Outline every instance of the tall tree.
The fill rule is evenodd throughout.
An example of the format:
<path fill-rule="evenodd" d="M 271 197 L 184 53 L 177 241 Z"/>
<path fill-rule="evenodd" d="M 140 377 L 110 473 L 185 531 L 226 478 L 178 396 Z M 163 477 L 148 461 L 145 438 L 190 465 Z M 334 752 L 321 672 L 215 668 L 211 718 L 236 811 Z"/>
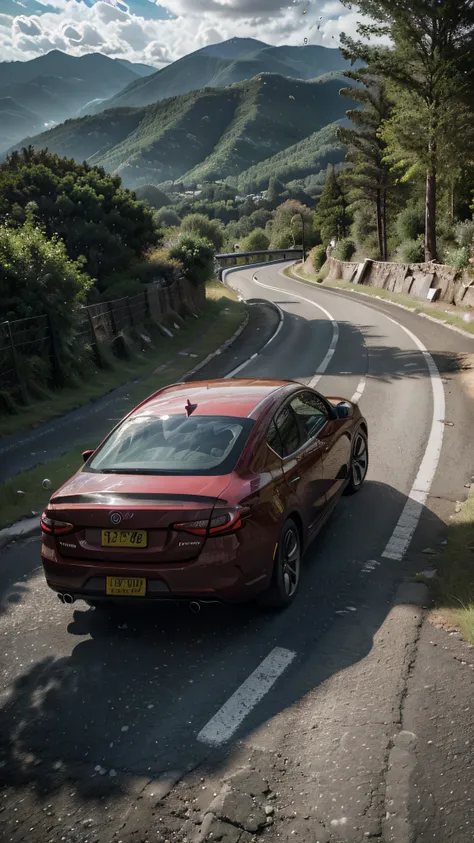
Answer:
<path fill-rule="evenodd" d="M 347 202 L 341 186 L 340 180 L 335 171 L 333 166 L 329 165 L 327 171 L 326 180 L 314 217 L 314 228 L 320 232 L 322 241 L 327 244 L 332 238 L 341 239 L 346 236 L 349 223 L 347 207 Z"/>
<path fill-rule="evenodd" d="M 386 153 L 386 144 L 380 133 L 383 123 L 390 115 L 391 107 L 384 80 L 372 74 L 369 69 L 363 68 L 356 71 L 347 71 L 345 75 L 358 83 L 358 87 L 349 87 L 341 90 L 340 94 L 345 97 L 349 97 L 362 104 L 362 108 L 346 111 L 347 116 L 357 128 L 338 127 L 338 137 L 348 148 L 346 159 L 349 165 L 344 174 L 344 180 L 348 190 L 348 200 L 354 210 L 368 203 L 374 207 L 377 225 L 377 234 L 380 256 L 383 261 L 387 261 L 387 195 L 390 179 L 390 168 L 385 159 Z"/>
<path fill-rule="evenodd" d="M 443 128 L 443 117 L 455 104 L 468 100 L 470 84 L 474 78 L 474 65 L 469 55 L 474 39 L 474 0 L 374 0 L 358 0 L 357 4 L 361 13 L 371 19 L 371 23 L 359 23 L 358 30 L 361 40 L 356 40 L 346 35 L 342 36 L 343 55 L 354 60 L 359 58 L 370 66 L 373 72 L 390 80 L 399 94 L 404 94 L 404 103 L 400 112 L 398 122 L 394 122 L 395 140 L 399 129 L 403 131 L 405 143 L 410 129 L 406 122 L 407 116 L 418 112 L 423 104 L 423 155 L 418 144 L 409 145 L 408 153 L 414 157 L 409 166 L 421 165 L 425 168 L 426 186 L 425 242 L 425 259 L 429 261 L 437 258 L 436 218 L 438 177 L 440 165 L 440 133 Z M 390 37 L 393 46 L 389 48 L 362 40 L 373 37 Z M 342 0 L 344 5 L 351 6 L 351 0 Z"/>

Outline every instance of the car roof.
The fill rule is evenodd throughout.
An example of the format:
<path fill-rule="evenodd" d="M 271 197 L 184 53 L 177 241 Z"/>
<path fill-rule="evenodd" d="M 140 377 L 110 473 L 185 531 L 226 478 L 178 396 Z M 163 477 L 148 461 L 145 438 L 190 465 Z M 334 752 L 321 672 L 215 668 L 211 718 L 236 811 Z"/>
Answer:
<path fill-rule="evenodd" d="M 193 415 L 209 415 L 259 418 L 269 407 L 275 403 L 274 399 L 283 397 L 287 393 L 293 391 L 297 385 L 293 382 L 289 381 L 254 379 L 224 379 L 175 384 L 165 388 L 150 396 L 134 410 L 132 414 L 157 415 L 183 413 L 188 401 L 197 405 Z"/>

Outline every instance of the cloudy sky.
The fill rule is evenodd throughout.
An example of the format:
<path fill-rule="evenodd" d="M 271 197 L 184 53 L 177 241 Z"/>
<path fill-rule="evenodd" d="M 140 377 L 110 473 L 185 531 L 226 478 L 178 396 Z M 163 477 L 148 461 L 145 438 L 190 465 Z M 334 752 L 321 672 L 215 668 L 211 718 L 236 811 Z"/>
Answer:
<path fill-rule="evenodd" d="M 112 56 L 150 64 L 160 67 L 206 45 L 234 37 L 254 37 L 273 45 L 287 44 L 300 45 L 307 43 L 336 47 L 340 31 L 355 31 L 356 12 L 347 10 L 338 0 L 158 0 L 64 0 L 0 0 L 0 60 L 30 59 L 56 48 L 75 55 L 96 51 Z"/>

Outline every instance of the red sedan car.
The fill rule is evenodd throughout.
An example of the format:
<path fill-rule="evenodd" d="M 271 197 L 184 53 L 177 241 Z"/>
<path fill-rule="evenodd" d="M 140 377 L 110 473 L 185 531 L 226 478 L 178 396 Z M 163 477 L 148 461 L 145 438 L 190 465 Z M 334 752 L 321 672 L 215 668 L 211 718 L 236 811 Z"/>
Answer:
<path fill-rule="evenodd" d="M 326 398 L 299 383 L 264 380 L 220 380 L 171 385 L 156 392 L 125 417 L 95 451 L 85 451 L 83 467 L 52 497 L 42 517 L 42 558 L 47 584 L 68 604 L 80 598 L 96 606 L 122 600 L 185 600 L 196 612 L 204 601 L 249 601 L 259 595 L 276 608 L 291 604 L 299 586 L 301 556 L 331 512 L 343 492 L 354 493 L 360 490 L 368 469 L 367 425 L 357 406 L 337 398 Z"/>

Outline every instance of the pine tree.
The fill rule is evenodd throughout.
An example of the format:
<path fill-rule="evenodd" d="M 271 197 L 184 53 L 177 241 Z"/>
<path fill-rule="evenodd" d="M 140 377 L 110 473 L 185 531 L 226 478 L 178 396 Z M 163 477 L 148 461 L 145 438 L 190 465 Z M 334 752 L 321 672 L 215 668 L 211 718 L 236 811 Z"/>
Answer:
<path fill-rule="evenodd" d="M 333 237 L 338 240 L 346 237 L 349 222 L 347 208 L 347 203 L 338 177 L 332 165 L 328 165 L 326 180 L 314 217 L 314 226 L 316 230 L 320 232 L 322 242 L 327 244 Z"/>
<path fill-rule="evenodd" d="M 422 166 L 426 177 L 425 254 L 426 261 L 437 259 L 436 219 L 438 178 L 440 170 L 440 148 L 443 143 L 442 133 L 447 131 L 445 116 L 455 112 L 456 103 L 461 109 L 468 101 L 470 84 L 474 79 L 474 64 L 469 56 L 474 37 L 474 0 L 358 0 L 358 9 L 373 22 L 359 25 L 357 30 L 364 40 L 356 40 L 346 35 L 342 35 L 343 54 L 352 61 L 359 59 L 368 64 L 374 74 L 382 76 L 392 84 L 395 97 L 399 104 L 394 113 L 391 138 L 398 156 L 398 163 L 403 166 L 405 158 L 407 175 Z M 393 44 L 391 48 L 366 42 L 372 36 L 388 36 Z M 419 119 L 414 129 L 407 121 L 415 116 Z M 349 7 L 352 0 L 341 0 Z"/>
<path fill-rule="evenodd" d="M 384 159 L 386 152 L 386 145 L 380 134 L 381 127 L 390 114 L 390 105 L 385 85 L 382 79 L 374 77 L 367 68 L 355 71 L 348 71 L 345 75 L 358 83 L 359 87 L 349 87 L 341 90 L 340 94 L 345 97 L 350 97 L 362 104 L 363 108 L 350 110 L 345 114 L 357 128 L 351 129 L 340 126 L 338 130 L 338 137 L 348 148 L 346 160 L 349 165 L 343 176 L 348 193 L 348 200 L 354 210 L 367 203 L 375 208 L 379 253 L 383 261 L 387 261 L 387 195 L 390 179 L 389 165 Z"/>

